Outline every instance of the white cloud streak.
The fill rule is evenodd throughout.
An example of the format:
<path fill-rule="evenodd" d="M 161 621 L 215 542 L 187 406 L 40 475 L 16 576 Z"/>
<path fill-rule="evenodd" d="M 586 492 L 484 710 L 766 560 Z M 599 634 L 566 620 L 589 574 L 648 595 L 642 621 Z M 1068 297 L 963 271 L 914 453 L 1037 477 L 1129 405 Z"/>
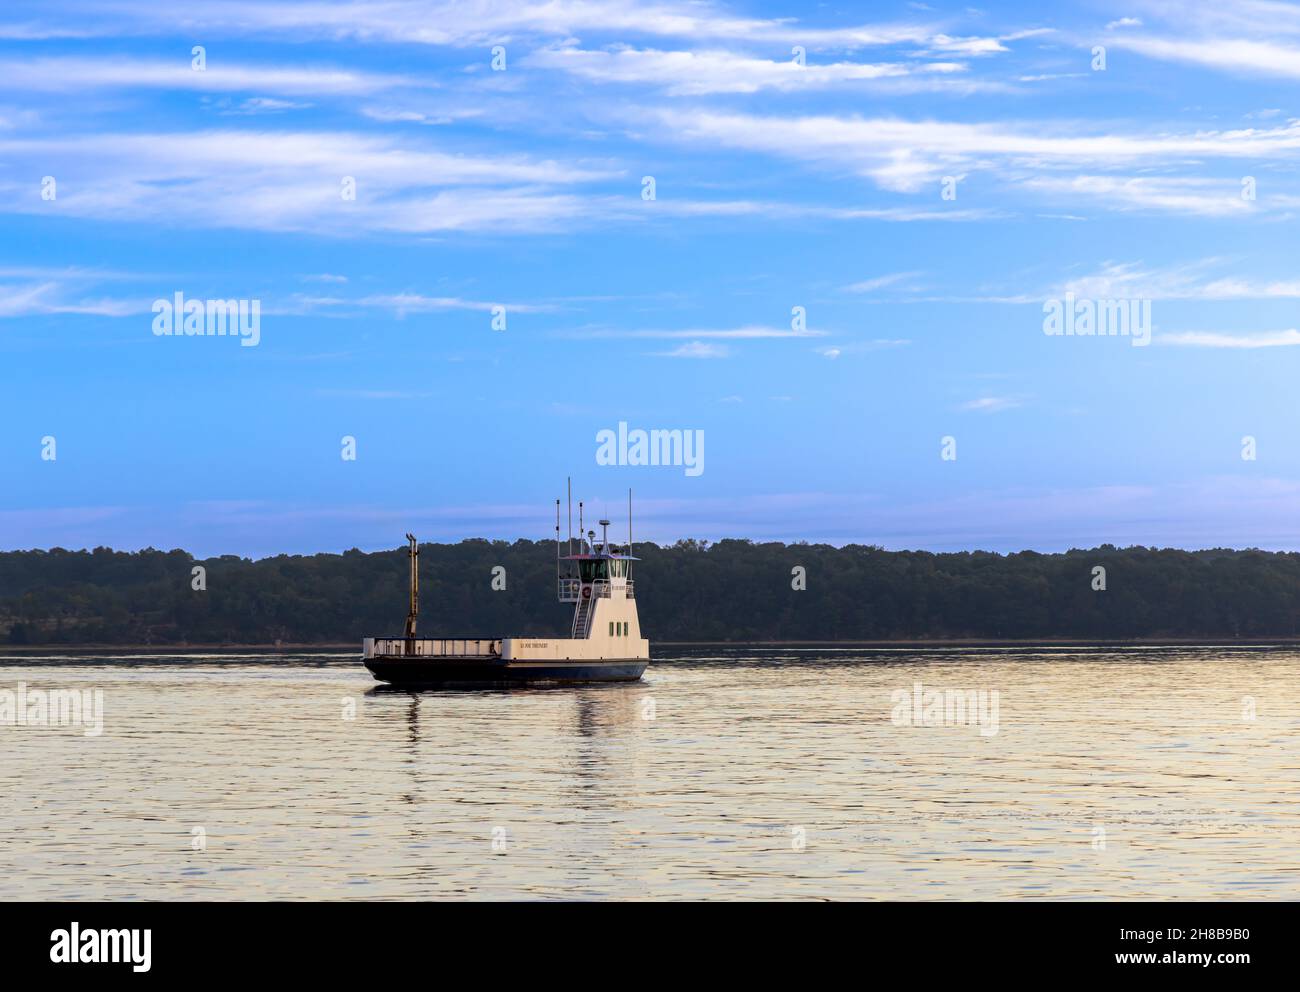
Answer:
<path fill-rule="evenodd" d="M 739 328 L 643 329 L 586 328 L 563 332 L 563 337 L 600 339 L 607 338 L 743 340 L 825 337 L 828 332 L 807 328 L 800 330 L 789 328 L 748 325 Z"/>
<path fill-rule="evenodd" d="M 369 231 L 416 233 L 463 230 L 535 230 L 583 216 L 590 206 L 578 191 L 587 184 L 620 176 L 620 171 L 607 165 L 569 164 L 517 155 L 462 154 L 454 149 L 407 143 L 363 133 L 214 130 L 176 134 L 98 134 L 72 137 L 0 138 L 0 156 L 38 175 L 51 174 L 59 178 L 58 200 L 46 203 L 32 185 L 0 184 L 9 210 L 133 222 L 156 221 L 263 230 L 304 230 L 340 236 Z M 344 198 L 344 177 L 355 179 L 355 199 Z"/>
<path fill-rule="evenodd" d="M 1194 64 L 1239 75 L 1275 77 L 1300 80 L 1300 47 L 1267 41 L 1217 38 L 1191 39 L 1123 36 L 1107 40 L 1107 46 L 1133 51 L 1148 58 Z"/>
<path fill-rule="evenodd" d="M 593 82 L 651 85 L 663 88 L 669 95 L 745 94 L 768 90 L 787 92 L 887 81 L 914 89 L 954 88 L 966 92 L 982 89 L 1006 88 L 998 84 L 961 79 L 966 66 L 958 62 L 871 63 L 843 62 L 797 64 L 791 60 L 776 61 L 723 50 L 664 51 L 620 46 L 607 50 L 585 50 L 574 47 L 550 48 L 534 52 L 523 60 L 524 66 L 561 71 Z"/>
<path fill-rule="evenodd" d="M 909 282 L 922 274 L 916 271 L 907 271 L 888 274 L 857 282 L 844 287 L 845 292 L 858 293 L 870 293 L 902 283 Z"/>
<path fill-rule="evenodd" d="M 1020 400 L 1014 397 L 1004 396 L 984 396 L 961 404 L 959 410 L 989 414 L 1016 408 L 1022 405 Z"/>
<path fill-rule="evenodd" d="M 566 39 L 586 34 L 744 41 L 847 50 L 905 43 L 931 46 L 942 51 L 980 54 L 1002 50 L 999 38 L 955 37 L 945 34 L 941 22 L 911 21 L 824 28 L 806 27 L 793 20 L 737 16 L 714 3 L 658 3 L 635 0 L 554 0 L 522 3 L 515 0 L 386 0 L 382 3 L 269 0 L 193 0 L 179 7 L 160 6 L 151 0 L 102 0 L 84 12 L 75 27 L 36 4 L 29 18 L 19 21 L 12 12 L 0 26 L 0 38 L 81 37 L 203 32 L 214 37 L 264 36 L 300 40 L 318 38 L 364 42 L 476 47 L 531 38 Z"/>
<path fill-rule="evenodd" d="M 290 68 L 213 61 L 205 70 L 193 70 L 188 59 L 159 60 L 118 57 L 75 57 L 59 56 L 27 59 L 0 59 L 0 74 L 10 91 L 37 91 L 59 93 L 79 92 L 89 89 L 156 89 L 176 91 L 223 92 L 260 91 L 291 95 L 349 95 L 368 94 L 391 88 L 432 85 L 414 77 L 384 75 L 337 68 L 294 67 Z"/>
<path fill-rule="evenodd" d="M 1184 132 L 1081 133 L 1065 123 L 968 123 L 818 115 L 779 117 L 696 109 L 659 111 L 658 116 L 667 131 L 685 141 L 719 145 L 852 170 L 871 178 L 882 188 L 913 193 L 947 175 L 1015 166 L 1039 169 L 1099 165 L 1117 167 L 1139 163 L 1198 159 L 1263 160 L 1294 157 L 1300 149 L 1300 121 L 1274 128 Z"/>
<path fill-rule="evenodd" d="M 729 357 L 730 349 L 725 345 L 696 341 L 691 341 L 668 351 L 651 353 L 655 357 L 698 359 L 713 359 Z"/>
<path fill-rule="evenodd" d="M 1153 339 L 1160 344 L 1199 348 L 1230 349 L 1252 349 L 1300 346 L 1300 331 L 1293 328 L 1284 330 L 1246 333 L 1233 333 L 1196 331 L 1161 333 Z"/>
<path fill-rule="evenodd" d="M 92 299 L 68 300 L 67 287 L 57 282 L 43 282 L 34 284 L 0 285 L 0 318 L 22 317 L 55 314 L 117 317 L 148 312 L 148 302 L 117 299 Z"/>

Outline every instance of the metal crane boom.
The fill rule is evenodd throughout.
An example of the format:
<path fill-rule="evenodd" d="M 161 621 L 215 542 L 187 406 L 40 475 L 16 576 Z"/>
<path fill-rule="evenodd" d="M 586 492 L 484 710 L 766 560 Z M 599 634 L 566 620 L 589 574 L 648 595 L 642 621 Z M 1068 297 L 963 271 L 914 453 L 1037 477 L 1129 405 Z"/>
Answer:
<path fill-rule="evenodd" d="M 405 637 L 409 640 L 416 638 L 417 623 L 419 604 L 418 581 L 418 564 L 419 550 L 417 540 L 414 535 L 407 532 L 406 536 L 409 542 L 408 553 L 410 565 L 410 578 L 409 609 L 405 629 Z"/>

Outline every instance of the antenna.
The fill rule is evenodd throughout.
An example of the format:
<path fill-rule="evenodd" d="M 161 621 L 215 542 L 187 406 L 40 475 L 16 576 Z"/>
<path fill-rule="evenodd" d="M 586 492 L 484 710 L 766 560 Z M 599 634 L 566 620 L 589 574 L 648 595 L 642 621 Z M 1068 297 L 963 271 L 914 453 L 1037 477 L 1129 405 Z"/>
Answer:
<path fill-rule="evenodd" d="M 556 515 L 555 536 L 557 580 L 559 577 L 560 571 L 560 501 L 557 497 L 556 504 Z"/>
<path fill-rule="evenodd" d="M 628 494 L 628 525 L 627 554 L 630 560 L 632 556 L 632 491 L 629 487 Z"/>
<path fill-rule="evenodd" d="M 572 511 L 571 488 L 571 477 L 568 477 L 567 483 L 568 493 L 568 553 L 571 557 L 573 553 L 572 542 Z"/>
<path fill-rule="evenodd" d="M 583 511 L 584 503 L 580 499 L 579 506 L 579 535 L 581 543 L 583 532 Z"/>

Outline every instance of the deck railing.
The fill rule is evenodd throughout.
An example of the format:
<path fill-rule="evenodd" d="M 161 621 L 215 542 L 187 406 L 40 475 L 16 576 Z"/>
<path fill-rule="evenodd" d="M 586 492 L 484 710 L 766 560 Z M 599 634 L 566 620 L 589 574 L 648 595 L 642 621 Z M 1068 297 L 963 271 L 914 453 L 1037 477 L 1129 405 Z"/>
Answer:
<path fill-rule="evenodd" d="M 458 657 L 490 657 L 500 655 L 501 643 L 500 639 L 426 638 L 407 639 L 402 637 L 385 638 L 367 638 L 364 645 L 366 657 L 395 655 L 425 657 L 453 656 Z"/>
<path fill-rule="evenodd" d="M 558 597 L 560 602 L 577 602 L 581 596 L 582 582 L 577 578 L 559 578 L 557 584 Z M 609 598 L 611 594 L 611 587 L 609 581 L 598 581 L 590 584 L 593 589 L 592 598 Z M 634 585 L 632 580 L 626 580 L 626 598 L 634 598 Z"/>

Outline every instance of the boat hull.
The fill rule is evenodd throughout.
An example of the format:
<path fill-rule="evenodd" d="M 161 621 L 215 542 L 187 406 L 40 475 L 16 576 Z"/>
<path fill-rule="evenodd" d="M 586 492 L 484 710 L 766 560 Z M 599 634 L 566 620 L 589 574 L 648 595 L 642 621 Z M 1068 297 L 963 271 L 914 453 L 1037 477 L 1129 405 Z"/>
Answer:
<path fill-rule="evenodd" d="M 395 686 L 424 688 L 513 686 L 518 685 L 637 681 L 650 663 L 648 658 L 539 660 L 473 657 L 423 657 L 381 656 L 365 658 L 364 663 L 377 680 Z"/>

